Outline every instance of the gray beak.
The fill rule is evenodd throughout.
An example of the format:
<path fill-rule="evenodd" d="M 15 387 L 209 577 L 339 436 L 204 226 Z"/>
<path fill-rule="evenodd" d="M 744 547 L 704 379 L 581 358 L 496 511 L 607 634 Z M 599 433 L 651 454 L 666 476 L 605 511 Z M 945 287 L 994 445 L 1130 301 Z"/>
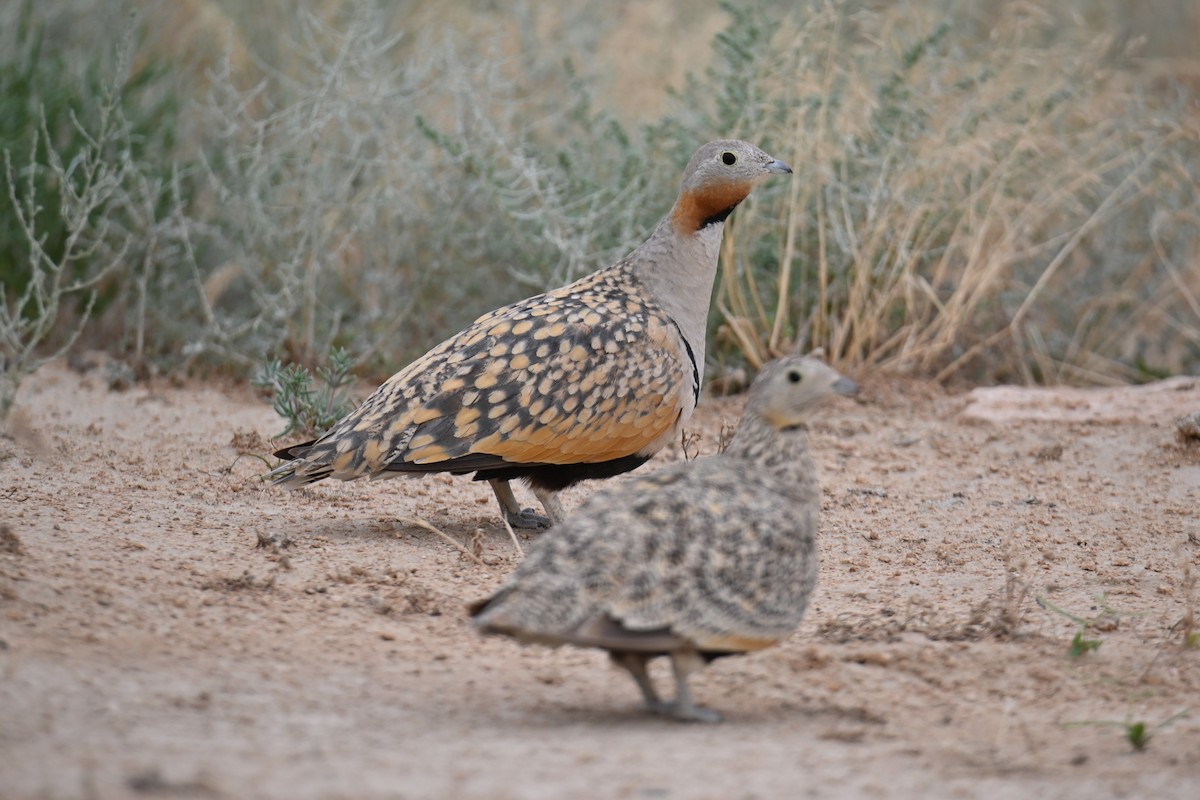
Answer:
<path fill-rule="evenodd" d="M 785 163 L 779 160 L 772 160 L 765 165 L 765 169 L 768 173 L 781 174 L 789 174 L 793 172 L 792 168 Z"/>
<path fill-rule="evenodd" d="M 859 390 L 859 386 L 855 381 L 843 376 L 838 379 L 833 385 L 834 391 L 840 394 L 851 396 L 857 394 Z"/>

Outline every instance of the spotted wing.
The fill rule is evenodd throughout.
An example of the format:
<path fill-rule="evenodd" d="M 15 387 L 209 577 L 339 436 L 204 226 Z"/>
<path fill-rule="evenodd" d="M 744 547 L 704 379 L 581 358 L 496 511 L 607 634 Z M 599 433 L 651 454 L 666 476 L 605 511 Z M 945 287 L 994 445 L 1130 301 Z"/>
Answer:
<path fill-rule="evenodd" d="M 560 290 L 494 311 L 389 379 L 363 405 L 306 450 L 290 474 L 321 472 L 345 479 L 390 470 L 476 470 L 516 464 L 569 464 L 602 462 L 662 447 L 694 407 L 698 393 L 698 369 L 678 328 L 661 310 L 636 298 L 627 272 L 606 271 Z"/>

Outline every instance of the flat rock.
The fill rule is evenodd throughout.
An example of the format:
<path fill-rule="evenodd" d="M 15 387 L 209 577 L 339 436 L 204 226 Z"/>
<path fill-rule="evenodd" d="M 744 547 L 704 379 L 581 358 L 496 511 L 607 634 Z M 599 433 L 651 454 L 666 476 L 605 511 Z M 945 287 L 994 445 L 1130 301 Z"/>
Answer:
<path fill-rule="evenodd" d="M 976 388 L 967 395 L 969 405 L 961 412 L 963 416 L 1000 424 L 1019 420 L 1056 421 L 1075 423 L 1104 423 L 1167 424 L 1185 414 L 1200 411 L 1200 378 L 1193 376 L 1179 376 L 1143 385 L 1093 388 L 1000 386 Z"/>

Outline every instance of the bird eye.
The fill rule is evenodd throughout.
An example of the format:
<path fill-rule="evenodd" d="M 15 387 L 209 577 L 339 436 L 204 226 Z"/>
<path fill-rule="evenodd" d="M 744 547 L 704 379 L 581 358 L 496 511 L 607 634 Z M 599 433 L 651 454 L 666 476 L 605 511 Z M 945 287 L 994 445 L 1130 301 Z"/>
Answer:
<path fill-rule="evenodd" d="M 737 163 L 737 155 L 731 151 L 724 151 L 721 156 L 721 160 L 726 166 L 731 166 Z"/>
<path fill-rule="evenodd" d="M 790 383 L 797 384 L 801 382 L 803 378 L 803 376 L 801 372 L 797 370 L 792 370 L 787 373 L 787 378 Z"/>

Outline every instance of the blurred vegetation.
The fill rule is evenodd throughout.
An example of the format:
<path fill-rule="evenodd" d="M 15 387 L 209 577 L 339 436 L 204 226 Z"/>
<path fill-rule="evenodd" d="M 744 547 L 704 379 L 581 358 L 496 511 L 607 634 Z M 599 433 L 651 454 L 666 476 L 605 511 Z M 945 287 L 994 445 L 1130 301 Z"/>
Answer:
<path fill-rule="evenodd" d="M 102 315 L 140 285 L 139 273 L 145 262 L 145 221 L 166 214 L 171 200 L 164 188 L 173 169 L 177 92 L 161 88 L 169 69 L 146 61 L 134 72 L 128 62 L 133 50 L 133 28 L 109 51 L 94 49 L 70 57 L 47 39 L 47 23 L 36 18 L 32 1 L 10 9 L 6 34 L 16 40 L 0 43 L 7 60 L 0 62 L 0 157 L 4 190 L 0 202 L 0 280 L 4 302 L 0 309 L 0 420 L 14 404 L 21 377 L 72 346 L 94 315 Z"/>
<path fill-rule="evenodd" d="M 1073 0 L 1061 3 L 756 2 L 712 8 L 699 2 L 582 4 L 503 11 L 487 3 L 374 2 L 242 3 L 231 0 L 73 0 L 57 4 L 11 3 L 0 10 L 0 145 L 12 167 L 0 209 L 0 281 L 4 288 L 0 367 L 11 383 L 84 330 L 85 343 L 131 361 L 140 373 L 214 367 L 248 373 L 269 356 L 314 367 L 338 347 L 352 352 L 364 378 L 379 379 L 491 307 L 561 284 L 611 262 L 639 242 L 671 204 L 681 168 L 697 145 L 717 136 L 746 137 L 794 165 L 796 177 L 764 185 L 730 221 L 711 328 L 710 377 L 797 347 L 821 347 L 844 368 L 888 367 L 949 381 L 1112 383 L 1200 369 L 1200 59 L 1193 53 L 1200 13 L 1186 4 Z M 53 314 L 30 298 L 37 282 L 59 287 Z"/>
<path fill-rule="evenodd" d="M 105 112 L 102 106 L 108 91 L 102 76 L 113 71 L 113 52 L 93 51 L 84 54 L 85 62 L 72 64 L 65 53 L 45 43 L 45 27 L 32 19 L 33 1 L 22 3 L 16 22 L 17 46 L 0 65 L 0 152 L 6 152 L 21 166 L 20 173 L 32 182 L 30 199 L 39 210 L 35 222 L 43 237 L 46 256 L 57 262 L 63 260 L 69 235 L 68 222 L 61 211 L 67 191 L 78 191 L 84 176 L 71 167 L 66 177 L 70 185 L 63 185 L 50 167 L 54 157 L 73 167 L 96 145 L 97 122 Z M 120 108 L 130 124 L 120 144 L 129 147 L 129 157 L 140 165 L 155 162 L 159 169 L 169 173 L 170 161 L 159 161 L 161 152 L 173 153 L 174 122 L 179 102 L 173 94 L 153 94 L 153 89 L 164 70 L 148 65 L 116 88 Z M 0 280 L 8 291 L 22 293 L 30 281 L 29 244 L 20 225 L 0 225 Z M 71 265 L 74 278 L 84 277 L 91 271 L 88 258 Z M 98 215 L 120 213 L 113 205 L 106 204 L 94 211 Z M 116 160 L 115 143 L 99 156 L 108 161 Z M 11 220 L 12 207 L 5 205 L 6 219 Z"/>

